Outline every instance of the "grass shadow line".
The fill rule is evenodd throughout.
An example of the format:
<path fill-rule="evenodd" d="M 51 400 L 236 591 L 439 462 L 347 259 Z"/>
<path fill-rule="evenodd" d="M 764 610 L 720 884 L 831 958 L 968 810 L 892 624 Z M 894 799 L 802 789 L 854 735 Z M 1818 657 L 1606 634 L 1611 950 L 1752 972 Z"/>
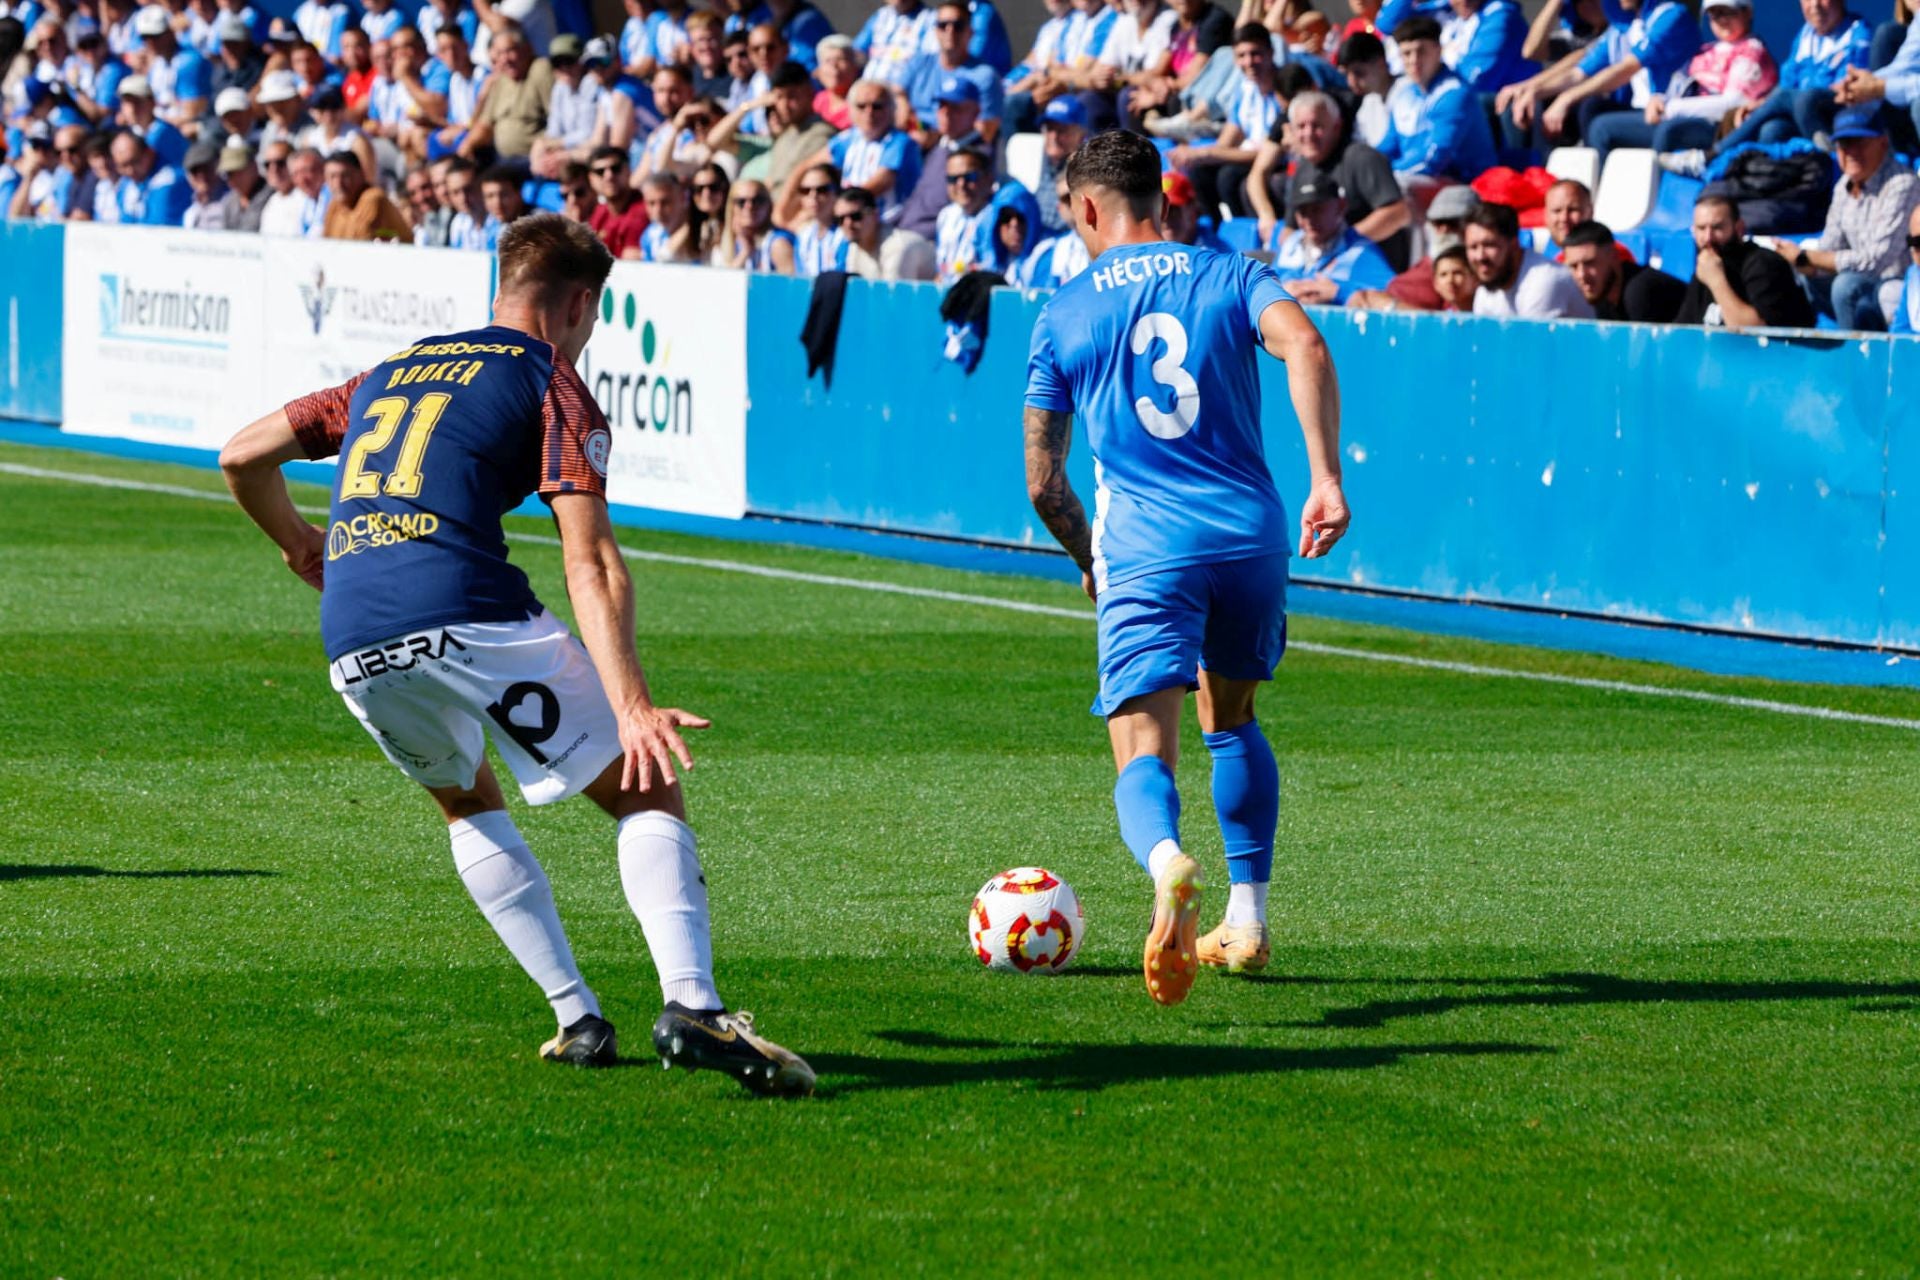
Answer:
<path fill-rule="evenodd" d="M 272 877 L 280 873 L 270 870 L 235 868 L 118 869 L 82 864 L 32 864 L 0 863 L 0 882 L 37 879 L 93 878 L 160 879 Z"/>

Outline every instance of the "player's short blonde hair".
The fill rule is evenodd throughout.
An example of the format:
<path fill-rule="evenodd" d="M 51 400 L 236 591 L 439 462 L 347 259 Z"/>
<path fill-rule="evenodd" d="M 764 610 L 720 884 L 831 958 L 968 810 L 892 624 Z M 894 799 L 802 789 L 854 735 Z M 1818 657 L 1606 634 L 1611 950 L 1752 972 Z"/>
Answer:
<path fill-rule="evenodd" d="M 500 295 L 525 295 L 545 304 L 569 288 L 587 287 L 596 291 L 604 286 L 614 261 L 608 248 L 588 226 L 556 213 L 542 212 L 515 220 L 502 231 L 497 247 Z"/>

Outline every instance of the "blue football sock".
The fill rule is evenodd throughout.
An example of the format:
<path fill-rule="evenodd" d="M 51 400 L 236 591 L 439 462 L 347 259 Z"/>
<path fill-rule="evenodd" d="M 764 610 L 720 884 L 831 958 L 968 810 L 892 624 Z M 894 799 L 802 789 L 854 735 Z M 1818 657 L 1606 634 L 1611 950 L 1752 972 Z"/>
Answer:
<path fill-rule="evenodd" d="M 1280 797 L 1279 773 L 1271 748 L 1255 720 L 1237 728 L 1203 735 L 1213 761 L 1212 794 L 1224 842 L 1230 881 L 1235 884 L 1268 882 L 1271 873 Z"/>
<path fill-rule="evenodd" d="M 1147 867 L 1150 853 L 1163 839 L 1178 842 L 1179 799 L 1171 769 L 1157 755 L 1136 757 L 1120 772 L 1114 788 L 1114 799 L 1123 841 L 1143 868 Z"/>

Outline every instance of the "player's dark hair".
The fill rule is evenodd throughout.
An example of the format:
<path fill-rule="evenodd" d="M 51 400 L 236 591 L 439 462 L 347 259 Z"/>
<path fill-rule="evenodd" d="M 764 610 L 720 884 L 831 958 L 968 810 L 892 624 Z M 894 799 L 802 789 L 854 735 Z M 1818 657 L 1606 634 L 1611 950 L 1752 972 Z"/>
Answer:
<path fill-rule="evenodd" d="M 1392 35 L 1396 42 L 1427 41 L 1438 43 L 1441 37 L 1441 26 L 1435 19 L 1422 15 L 1418 15 L 1404 21 L 1395 28 Z"/>
<path fill-rule="evenodd" d="M 1386 60 L 1385 44 L 1371 32 L 1361 31 L 1348 36 L 1340 48 L 1337 58 L 1338 67 L 1344 68 Z"/>
<path fill-rule="evenodd" d="M 1518 240 L 1520 230 L 1517 212 L 1507 205 L 1490 202 L 1482 202 L 1464 220 L 1466 226 L 1476 226 L 1492 232 L 1508 240 Z"/>
<path fill-rule="evenodd" d="M 499 294 L 530 294 L 544 303 L 558 299 L 566 290 L 583 287 L 598 291 L 604 285 L 615 261 L 606 246 L 589 227 L 557 213 L 541 212 L 517 219 L 501 231 L 498 247 Z"/>
<path fill-rule="evenodd" d="M 1153 143 L 1141 135 L 1120 130 L 1110 130 L 1090 136 L 1067 160 L 1063 174 L 1071 194 L 1091 188 L 1102 188 L 1123 197 L 1134 217 L 1145 220 L 1158 216 L 1163 198 L 1161 155 Z"/>
<path fill-rule="evenodd" d="M 1232 46 L 1248 43 L 1262 44 L 1271 48 L 1272 36 L 1268 29 L 1259 23 L 1249 22 L 1236 27 L 1233 32 Z"/>
<path fill-rule="evenodd" d="M 770 79 L 771 87 L 777 89 L 812 85 L 812 77 L 805 67 L 795 61 L 788 61 L 783 63 L 775 70 Z"/>
<path fill-rule="evenodd" d="M 1607 247 L 1615 244 L 1615 237 L 1606 225 L 1595 220 L 1590 219 L 1572 226 L 1561 247 L 1565 248 L 1581 245 Z"/>

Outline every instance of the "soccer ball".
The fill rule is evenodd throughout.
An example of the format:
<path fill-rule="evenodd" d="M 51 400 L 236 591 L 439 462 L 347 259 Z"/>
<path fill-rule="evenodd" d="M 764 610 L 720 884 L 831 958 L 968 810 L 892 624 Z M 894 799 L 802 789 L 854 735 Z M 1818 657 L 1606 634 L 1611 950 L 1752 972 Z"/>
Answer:
<path fill-rule="evenodd" d="M 981 963 L 996 971 L 1053 975 L 1063 972 L 1071 963 L 1085 936 L 1084 916 L 1076 893 L 1064 880 L 1041 867 L 1020 867 L 996 875 L 979 890 L 968 913 L 968 933 L 971 947 Z"/>

